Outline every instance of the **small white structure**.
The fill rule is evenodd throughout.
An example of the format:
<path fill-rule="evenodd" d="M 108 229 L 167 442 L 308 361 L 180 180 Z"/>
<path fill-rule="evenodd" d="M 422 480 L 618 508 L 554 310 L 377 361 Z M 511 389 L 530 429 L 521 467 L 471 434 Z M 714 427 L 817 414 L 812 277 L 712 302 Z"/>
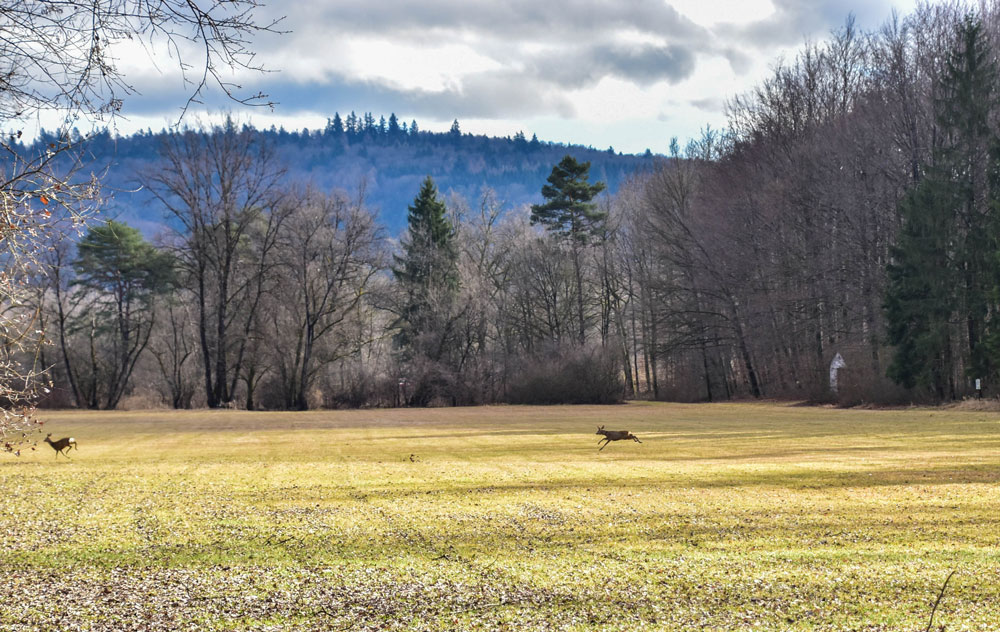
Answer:
<path fill-rule="evenodd" d="M 838 351 L 835 355 L 831 363 L 829 376 L 831 393 L 838 394 L 838 371 L 847 366 L 841 354 Z"/>

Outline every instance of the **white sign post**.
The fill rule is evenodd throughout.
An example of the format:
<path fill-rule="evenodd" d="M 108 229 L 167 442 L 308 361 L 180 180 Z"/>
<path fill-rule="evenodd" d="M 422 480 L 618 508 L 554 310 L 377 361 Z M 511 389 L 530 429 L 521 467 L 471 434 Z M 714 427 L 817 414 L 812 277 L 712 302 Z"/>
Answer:
<path fill-rule="evenodd" d="M 838 394 L 838 371 L 847 366 L 839 351 L 834 357 L 831 363 L 829 377 L 830 385 L 830 389 L 833 394 Z"/>

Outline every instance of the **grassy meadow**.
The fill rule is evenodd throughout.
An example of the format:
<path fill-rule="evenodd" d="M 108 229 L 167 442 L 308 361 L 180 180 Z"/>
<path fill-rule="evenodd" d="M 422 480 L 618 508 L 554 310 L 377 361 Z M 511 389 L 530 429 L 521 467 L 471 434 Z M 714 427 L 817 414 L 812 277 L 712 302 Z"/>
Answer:
<path fill-rule="evenodd" d="M 511 407 L 287 413 L 217 411 L 43 412 L 44 431 L 78 439 L 71 460 L 57 458 L 45 443 L 19 457 L 0 454 L 0 630 L 924 630 L 945 577 L 956 570 L 935 615 L 934 630 L 996 630 L 1000 624 L 1000 414 L 937 409 L 843 410 L 764 404 L 687 405 L 635 403 L 616 407 Z M 617 442 L 598 453 L 596 425 L 634 431 L 644 443 Z"/>

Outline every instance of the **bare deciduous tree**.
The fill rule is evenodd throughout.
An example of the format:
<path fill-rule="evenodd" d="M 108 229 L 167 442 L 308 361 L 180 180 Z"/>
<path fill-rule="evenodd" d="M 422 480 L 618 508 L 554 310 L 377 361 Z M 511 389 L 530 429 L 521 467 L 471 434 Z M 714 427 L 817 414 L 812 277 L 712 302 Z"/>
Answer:
<path fill-rule="evenodd" d="M 231 119 L 211 132 L 188 130 L 172 134 L 163 149 L 162 168 L 146 176 L 146 184 L 181 229 L 175 244 L 178 259 L 194 294 L 197 306 L 197 325 L 207 402 L 210 407 L 225 406 L 232 401 L 246 360 L 252 349 L 258 311 L 271 278 L 270 270 L 277 264 L 274 256 L 280 227 L 289 211 L 281 200 L 278 185 L 282 172 L 275 165 L 268 146 L 262 145 L 252 128 L 238 126 Z"/>

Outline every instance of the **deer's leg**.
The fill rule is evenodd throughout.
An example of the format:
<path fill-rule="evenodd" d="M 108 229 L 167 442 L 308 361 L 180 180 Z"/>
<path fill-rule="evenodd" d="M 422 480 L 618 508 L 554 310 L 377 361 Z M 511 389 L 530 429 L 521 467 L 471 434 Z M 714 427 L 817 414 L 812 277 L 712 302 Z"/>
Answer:
<path fill-rule="evenodd" d="M 610 441 L 609 439 L 605 439 L 606 443 L 598 450 L 601 451 L 610 443 Z"/>
<path fill-rule="evenodd" d="M 632 439 L 636 442 L 642 443 L 638 438 L 638 437 L 633 436 Z"/>

